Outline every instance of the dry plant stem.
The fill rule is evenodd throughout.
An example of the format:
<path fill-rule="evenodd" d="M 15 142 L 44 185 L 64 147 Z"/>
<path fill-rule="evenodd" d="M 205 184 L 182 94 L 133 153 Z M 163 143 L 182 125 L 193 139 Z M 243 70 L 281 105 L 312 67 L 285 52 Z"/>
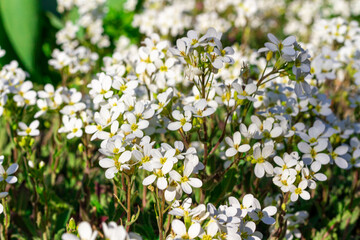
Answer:
<path fill-rule="evenodd" d="M 340 223 L 338 221 L 334 223 L 328 230 L 324 235 L 322 239 L 323 240 L 327 239 L 327 238 L 338 224 Z"/>
<path fill-rule="evenodd" d="M 279 214 L 278 221 L 279 225 L 278 229 L 274 229 L 274 230 L 271 234 L 271 239 L 283 239 L 283 238 L 285 235 L 287 227 L 287 222 L 285 218 L 284 220 L 284 217 L 286 213 L 286 205 L 289 199 L 290 194 L 288 191 L 283 197 L 280 205 L 281 207 L 281 212 Z M 285 204 L 285 207 L 283 207 L 282 208 L 283 204 Z"/>
<path fill-rule="evenodd" d="M 4 227 L 3 225 L 4 231 L 4 237 L 3 239 L 7 240 L 8 238 L 8 228 L 10 224 L 10 217 L 8 213 L 8 209 L 7 202 L 5 198 L 3 198 L 2 201 L 2 203 L 4 207 Z"/>
<path fill-rule="evenodd" d="M 182 129 L 181 127 L 178 131 L 180 134 L 183 140 L 183 142 L 187 150 L 189 147 L 189 143 L 187 141 L 186 136 L 182 130 Z"/>
<path fill-rule="evenodd" d="M 354 206 L 353 205 L 353 201 L 354 199 L 360 184 L 359 177 L 359 175 L 360 169 L 356 169 L 353 180 L 352 184 L 352 188 L 351 199 L 349 205 L 351 210 L 352 210 Z"/>
<path fill-rule="evenodd" d="M 239 162 L 240 160 L 245 158 L 245 156 L 243 157 L 239 157 L 234 160 L 230 165 L 229 167 L 224 170 L 221 168 L 216 171 L 215 172 L 215 173 L 210 176 L 205 180 L 203 181 L 207 182 L 210 181 L 214 181 L 218 182 L 222 180 L 222 179 L 226 174 L 232 167 L 232 166 L 236 166 Z"/>
<path fill-rule="evenodd" d="M 14 142 L 15 137 L 11 129 L 10 122 L 9 124 L 9 119 L 7 119 L 6 122 L 6 129 L 7 133 L 10 138 L 10 141 L 14 143 L 15 147 L 12 151 L 13 155 L 14 162 L 17 162 L 18 158 L 18 152 L 15 141 Z"/>
<path fill-rule="evenodd" d="M 37 184 L 36 180 L 32 177 L 30 176 L 29 178 L 29 169 L 27 161 L 27 156 L 23 155 L 23 163 L 25 167 L 25 173 L 27 182 L 30 184 L 33 189 L 34 193 L 34 198 L 35 198 L 33 202 L 33 211 L 36 224 L 37 222 L 38 224 L 38 204 L 39 196 L 36 189 Z"/>
<path fill-rule="evenodd" d="M 270 72 L 265 75 L 264 75 L 266 68 L 265 68 L 263 73 L 261 77 L 257 83 L 257 87 L 259 87 L 262 83 L 263 79 L 264 80 L 269 76 L 273 74 L 278 72 L 279 71 L 275 68 L 273 68 Z"/>
<path fill-rule="evenodd" d="M 126 199 L 127 205 L 127 219 L 126 228 L 127 232 L 128 232 L 130 228 L 131 214 L 131 181 L 130 177 L 126 174 L 122 174 L 125 176 L 127 184 L 127 191 L 126 195 L 127 201 Z"/>
<path fill-rule="evenodd" d="M 165 236 L 168 236 L 171 229 L 171 223 L 173 218 L 172 215 L 168 214 L 167 215 L 167 222 L 165 230 Z"/>
<path fill-rule="evenodd" d="M 207 132 L 206 117 L 205 117 L 203 118 L 202 119 L 203 124 L 204 138 L 203 136 L 204 142 L 203 140 L 204 148 L 204 158 L 203 163 L 206 168 L 207 161 L 208 149 L 208 136 Z M 205 82 L 206 75 L 204 73 L 202 76 L 202 98 L 206 100 L 206 85 L 208 81 L 208 80 Z M 211 74 L 209 74 L 208 79 L 209 79 Z"/>
<path fill-rule="evenodd" d="M 142 210 L 141 208 L 142 212 L 146 207 L 147 201 L 146 202 L 147 189 L 144 185 L 143 187 L 142 198 Z"/>
<path fill-rule="evenodd" d="M 47 187 L 45 181 L 45 177 L 43 174 L 42 180 L 44 189 L 43 194 L 44 192 L 44 201 L 45 207 L 44 205 L 45 217 L 45 227 L 47 233 L 49 229 L 48 230 L 49 224 L 49 210 L 48 203 L 49 199 L 48 198 L 48 194 Z"/>
<path fill-rule="evenodd" d="M 206 168 L 208 157 L 208 138 L 207 131 L 206 118 L 207 117 L 203 118 L 203 122 L 204 136 L 204 143 L 203 141 L 204 147 L 204 159 L 203 163 Z"/>
<path fill-rule="evenodd" d="M 216 149 L 217 149 L 224 138 L 225 137 L 227 122 L 232 113 L 236 110 L 236 106 L 233 107 L 233 108 L 228 114 L 225 120 L 224 125 L 221 136 L 220 137 L 218 141 L 212 149 L 208 155 L 208 156 L 214 153 Z"/>
<path fill-rule="evenodd" d="M 113 181 L 113 195 L 115 196 L 119 195 L 118 194 L 116 183 L 117 182 Z M 115 210 L 116 209 L 118 208 L 118 201 L 114 201 Z"/>
<path fill-rule="evenodd" d="M 164 240 L 163 218 L 164 213 L 165 201 L 164 192 L 158 190 L 160 189 L 156 188 L 156 198 L 159 199 L 155 202 L 157 202 L 158 214 L 158 222 L 157 220 L 158 226 L 159 236 L 159 240 Z"/>
<path fill-rule="evenodd" d="M 63 71 L 61 73 L 62 82 L 62 86 L 65 87 L 66 87 L 66 83 L 68 78 L 67 74 Z"/>

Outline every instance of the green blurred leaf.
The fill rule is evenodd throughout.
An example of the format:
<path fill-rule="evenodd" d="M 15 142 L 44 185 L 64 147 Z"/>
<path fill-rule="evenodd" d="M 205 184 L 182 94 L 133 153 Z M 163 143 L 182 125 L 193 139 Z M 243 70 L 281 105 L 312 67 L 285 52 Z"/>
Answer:
<path fill-rule="evenodd" d="M 58 29 L 60 29 L 64 28 L 64 25 L 60 18 L 53 14 L 54 13 L 48 12 L 47 11 L 46 15 L 49 19 L 52 26 Z"/>
<path fill-rule="evenodd" d="M 57 233 L 58 231 L 63 232 L 65 230 L 66 224 L 69 220 L 71 215 L 72 210 L 71 208 L 66 210 L 65 210 L 59 214 L 57 214 L 55 226 L 55 229 L 54 229 Z"/>
<path fill-rule="evenodd" d="M 14 49 L 17 54 L 25 66 L 29 71 L 33 72 L 35 68 L 35 50 L 38 37 L 39 29 L 39 11 L 38 6 L 39 4 L 37 0 L 0 0 L 0 9 L 2 21 L 4 25 L 5 30 Z"/>

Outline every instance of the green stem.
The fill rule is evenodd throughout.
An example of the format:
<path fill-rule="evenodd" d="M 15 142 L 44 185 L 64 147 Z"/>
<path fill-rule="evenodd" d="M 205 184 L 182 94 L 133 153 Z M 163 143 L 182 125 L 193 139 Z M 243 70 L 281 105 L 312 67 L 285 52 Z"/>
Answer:
<path fill-rule="evenodd" d="M 126 178 L 127 186 L 127 201 L 126 199 L 127 204 L 127 208 L 126 213 L 127 211 L 127 218 L 126 229 L 128 232 L 130 228 L 131 216 L 131 181 L 130 177 L 126 174 L 124 174 L 125 178 Z"/>
<path fill-rule="evenodd" d="M 8 238 L 8 230 L 10 223 L 10 216 L 8 207 L 6 198 L 3 198 L 2 201 L 3 206 L 4 210 L 4 239 L 7 240 Z"/>

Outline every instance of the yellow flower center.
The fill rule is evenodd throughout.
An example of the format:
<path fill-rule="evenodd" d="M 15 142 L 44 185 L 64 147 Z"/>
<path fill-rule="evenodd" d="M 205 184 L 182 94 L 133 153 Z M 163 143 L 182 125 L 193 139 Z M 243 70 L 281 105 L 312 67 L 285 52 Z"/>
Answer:
<path fill-rule="evenodd" d="M 138 125 L 134 123 L 131 125 L 131 130 L 134 131 L 136 131 L 138 129 Z"/>
<path fill-rule="evenodd" d="M 161 158 L 160 157 L 160 162 L 161 164 L 165 164 L 165 163 L 167 160 L 167 158 L 165 157 Z"/>
<path fill-rule="evenodd" d="M 300 188 L 296 188 L 294 192 L 296 192 L 294 193 L 298 195 L 302 193 L 302 189 Z"/>
<path fill-rule="evenodd" d="M 187 119 L 184 118 L 180 119 L 180 122 L 183 127 L 186 123 L 186 120 Z"/>
<path fill-rule="evenodd" d="M 126 86 L 125 84 L 121 86 L 120 89 L 121 91 L 125 91 L 127 88 L 127 84 Z"/>
<path fill-rule="evenodd" d="M 31 128 L 28 128 L 24 131 L 28 134 L 30 134 L 31 130 Z"/>
<path fill-rule="evenodd" d="M 141 161 L 142 163 L 149 162 L 150 161 L 150 157 L 149 156 L 146 156 L 142 157 Z"/>
<path fill-rule="evenodd" d="M 161 66 L 160 69 L 160 71 L 165 72 L 169 71 L 168 70 L 167 66 Z"/>
<path fill-rule="evenodd" d="M 182 178 L 181 176 L 181 182 L 183 183 L 189 181 L 188 177 L 187 176 L 183 176 Z"/>

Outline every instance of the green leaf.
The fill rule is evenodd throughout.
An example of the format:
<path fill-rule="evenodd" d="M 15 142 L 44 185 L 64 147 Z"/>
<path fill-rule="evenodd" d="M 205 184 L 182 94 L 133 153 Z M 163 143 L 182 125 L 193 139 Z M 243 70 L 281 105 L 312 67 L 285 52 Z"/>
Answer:
<path fill-rule="evenodd" d="M 65 210 L 59 214 L 57 214 L 56 218 L 55 229 L 53 229 L 57 232 L 60 231 L 64 231 L 66 226 L 66 224 L 69 220 L 71 215 L 72 209 L 67 209 Z"/>
<path fill-rule="evenodd" d="M 35 68 L 35 53 L 36 45 L 38 37 L 39 29 L 39 10 L 38 8 L 39 4 L 37 0 L 0 0 L 0 9 L 2 21 L 4 25 L 5 30 L 14 49 L 26 68 L 30 71 L 33 72 Z"/>
<path fill-rule="evenodd" d="M 47 11 L 46 16 L 49 18 L 51 25 L 57 29 L 61 29 L 64 28 L 64 25 L 60 18 L 53 14 L 54 13 L 48 12 Z"/>

